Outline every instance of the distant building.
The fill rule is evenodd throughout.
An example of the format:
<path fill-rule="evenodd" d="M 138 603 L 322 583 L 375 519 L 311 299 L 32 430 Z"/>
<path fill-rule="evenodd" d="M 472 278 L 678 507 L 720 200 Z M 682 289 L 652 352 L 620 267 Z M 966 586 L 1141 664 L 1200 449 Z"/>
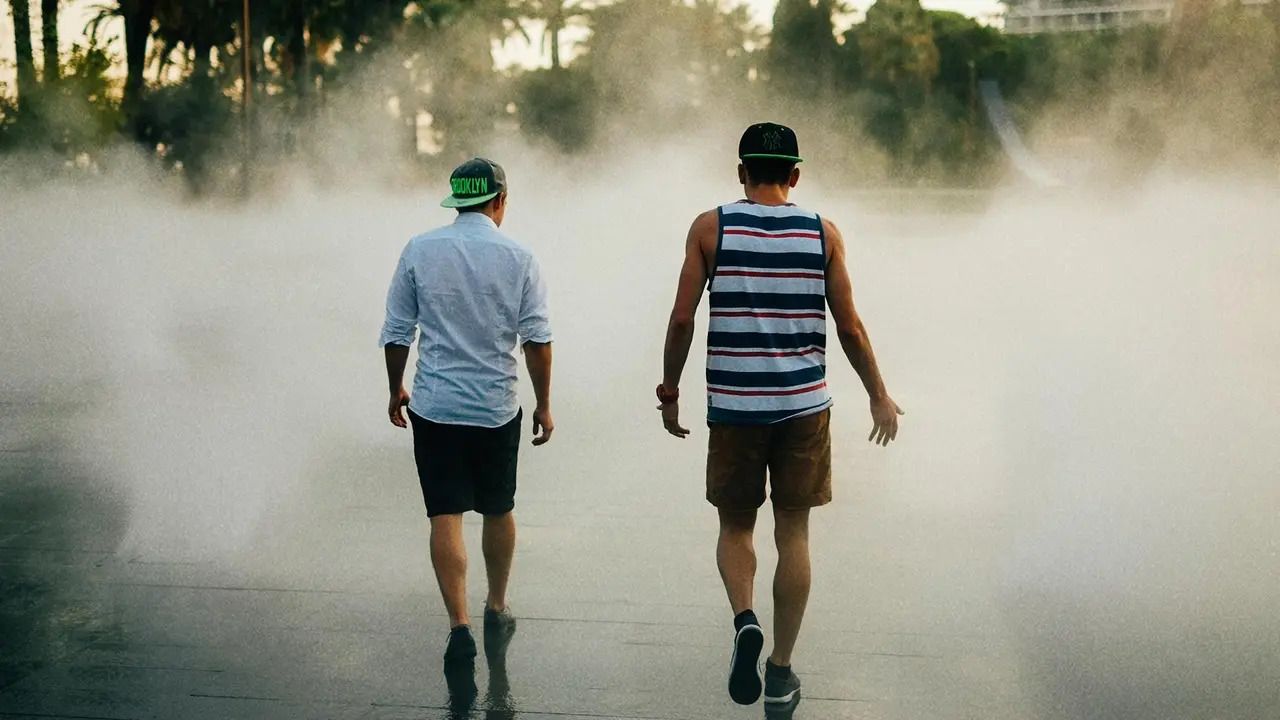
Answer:
<path fill-rule="evenodd" d="M 1166 24 L 1174 19 L 1177 0 L 1003 0 L 1006 8 L 1003 18 L 1005 32 L 1015 34 L 1053 33 L 1077 31 L 1095 31 L 1153 24 Z M 1235 0 L 1247 9 L 1258 12 L 1273 0 Z"/>
<path fill-rule="evenodd" d="M 1175 0 L 1005 0 L 1007 10 L 1004 17 L 1004 31 L 1013 34 L 1024 34 L 1106 30 L 1146 24 L 1164 24 L 1172 21 L 1175 5 Z"/>

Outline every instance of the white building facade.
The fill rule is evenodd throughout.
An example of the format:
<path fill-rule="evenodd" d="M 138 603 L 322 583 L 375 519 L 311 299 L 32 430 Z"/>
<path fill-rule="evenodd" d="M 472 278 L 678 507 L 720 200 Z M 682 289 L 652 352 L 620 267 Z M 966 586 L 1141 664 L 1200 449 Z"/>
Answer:
<path fill-rule="evenodd" d="M 1152 24 L 1166 24 L 1174 19 L 1178 0 L 1003 0 L 1006 10 L 1003 17 L 1005 33 L 1024 34 L 1106 30 Z M 1237 2 L 1248 11 L 1258 13 L 1273 0 L 1217 0 L 1221 2 Z"/>
<path fill-rule="evenodd" d="M 1170 22 L 1173 16 L 1175 4 L 1174 0 L 1006 0 L 1007 10 L 1004 17 L 1004 31 L 1013 34 L 1023 34 L 1106 30 L 1146 24 L 1162 24 Z"/>

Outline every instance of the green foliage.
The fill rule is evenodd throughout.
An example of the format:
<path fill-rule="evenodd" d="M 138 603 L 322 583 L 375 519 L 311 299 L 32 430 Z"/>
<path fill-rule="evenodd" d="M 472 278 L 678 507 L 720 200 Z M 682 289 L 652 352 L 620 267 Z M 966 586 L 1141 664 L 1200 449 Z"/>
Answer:
<path fill-rule="evenodd" d="M 101 6 L 101 18 L 125 17 L 127 58 L 111 58 L 97 38 L 97 20 L 88 41 L 63 55 L 61 81 L 23 84 L 20 107 L 13 94 L 0 91 L 0 150 L 42 147 L 68 158 L 91 154 L 123 137 L 137 141 L 200 188 L 219 172 L 217 156 L 239 163 L 243 128 L 255 128 L 253 157 L 264 165 L 281 156 L 343 147 L 360 160 L 377 151 L 412 157 L 424 146 L 445 165 L 461 155 L 484 152 L 494 134 L 515 130 L 562 153 L 587 152 L 603 139 L 695 127 L 742 110 L 795 122 L 806 139 L 866 178 L 903 182 L 981 182 L 998 158 L 975 94 L 977 80 L 996 80 L 1027 127 L 1070 126 L 1067 133 L 1096 129 L 1149 164 L 1179 152 L 1198 161 L 1237 156 L 1246 149 L 1280 162 L 1280 2 L 1246 7 L 1234 2 L 1188 4 L 1175 24 L 1107 32 L 1012 37 L 957 13 L 924 10 L 918 0 L 876 0 L 859 23 L 844 27 L 852 8 L 843 0 L 778 0 L 768 36 L 740 0 L 253 0 L 251 46 L 242 48 L 240 3 L 223 0 L 116 0 Z M 568 60 L 551 51 L 549 69 L 497 71 L 491 49 L 515 37 L 558 50 L 560 31 L 571 26 L 587 31 Z M 252 70 L 253 122 L 243 122 L 240 76 L 246 53 Z M 128 67 L 124 94 L 112 70 L 123 60 Z M 341 142 L 319 137 L 337 130 Z"/>
<path fill-rule="evenodd" d="M 219 92 L 211 80 L 206 78 L 179 85 L 163 86 L 155 89 L 144 98 L 137 124 L 137 132 L 142 140 L 160 151 L 160 158 L 169 168 L 182 168 L 197 190 L 205 181 L 213 151 L 230 136 L 234 116 L 230 100 Z"/>
<path fill-rule="evenodd" d="M 939 51 L 934 41 L 933 26 L 928 15 L 917 0 L 877 0 L 868 10 L 864 21 L 856 34 L 864 77 L 869 84 L 878 89 L 894 93 L 908 102 L 917 101 L 928 93 L 939 70 Z"/>
<path fill-rule="evenodd" d="M 792 96 L 812 98 L 823 97 L 835 90 L 834 85 L 840 61 L 840 47 L 835 38 L 834 14 L 848 9 L 836 0 L 779 0 L 774 13 L 769 45 L 765 53 L 764 68 L 775 90 Z"/>
<path fill-rule="evenodd" d="M 55 144 L 71 152 L 81 152 L 100 146 L 111 138 L 120 122 L 119 110 L 113 96 L 113 89 L 109 74 L 116 59 L 91 37 L 87 45 L 74 44 L 62 64 L 61 77 L 55 89 L 60 107 L 49 116 L 51 132 L 55 135 Z"/>
<path fill-rule="evenodd" d="M 12 100 L 8 86 L 0 81 L 0 152 L 11 149 L 17 145 L 16 128 L 18 121 L 18 108 L 16 103 Z"/>
<path fill-rule="evenodd" d="M 116 134 L 120 117 L 109 74 L 115 60 L 93 37 L 86 45 L 75 44 L 63 59 L 58 79 L 47 82 L 29 92 L 20 114 L 16 106 L 0 100 L 0 149 L 6 145 L 47 148 L 70 158 L 80 153 L 93 150 L 110 141 Z"/>
<path fill-rule="evenodd" d="M 582 68 L 554 68 L 532 71 L 521 76 L 517 83 L 517 101 L 521 128 L 528 137 L 545 141 L 561 152 L 576 153 L 589 149 L 594 138 L 595 127 L 600 109 L 595 102 L 597 96 L 592 76 Z"/>
<path fill-rule="evenodd" d="M 601 105 L 622 117 L 636 112 L 669 117 L 676 122 L 687 119 L 701 108 L 718 100 L 724 92 L 739 88 L 746 82 L 749 68 L 747 47 L 759 38 L 745 5 L 717 0 L 621 0 L 595 9 L 588 18 L 591 33 L 580 61 L 590 75 Z M 643 63 L 647 72 L 637 73 L 637 63 Z"/>

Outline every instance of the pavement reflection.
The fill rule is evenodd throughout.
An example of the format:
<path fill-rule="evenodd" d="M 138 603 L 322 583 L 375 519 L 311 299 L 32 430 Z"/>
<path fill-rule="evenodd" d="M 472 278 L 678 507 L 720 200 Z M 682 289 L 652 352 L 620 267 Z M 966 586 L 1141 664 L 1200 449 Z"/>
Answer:
<path fill-rule="evenodd" d="M 486 631 L 484 638 L 484 652 L 488 678 L 486 691 L 481 706 L 485 720 L 516 720 L 517 708 L 511 695 L 511 686 L 507 671 L 507 652 L 516 630 L 512 627 L 505 631 L 500 630 Z M 474 657 L 461 660 L 446 662 L 444 666 L 444 675 L 449 694 L 448 720 L 468 720 L 473 717 L 479 695 Z"/>

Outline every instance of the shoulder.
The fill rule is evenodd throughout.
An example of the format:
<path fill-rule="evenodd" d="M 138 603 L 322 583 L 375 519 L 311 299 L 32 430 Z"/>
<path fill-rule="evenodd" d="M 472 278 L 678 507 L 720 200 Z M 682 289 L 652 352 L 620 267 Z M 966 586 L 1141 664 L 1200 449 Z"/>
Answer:
<path fill-rule="evenodd" d="M 404 246 L 400 254 L 400 261 L 401 265 L 412 265 L 416 260 L 420 259 L 425 247 L 429 245 L 432 233 L 428 232 L 411 237 Z"/>
<path fill-rule="evenodd" d="M 523 268 L 527 271 L 538 266 L 536 254 L 530 245 L 499 230 L 490 228 L 485 231 L 484 238 L 487 246 L 498 256 L 508 259 L 504 261 L 512 266 Z"/>
<path fill-rule="evenodd" d="M 689 239 L 704 244 L 708 242 L 714 244 L 718 237 L 720 221 L 720 211 L 718 207 L 704 212 L 697 215 L 691 224 L 689 232 Z"/>
<path fill-rule="evenodd" d="M 411 237 L 405 247 L 406 252 L 413 250 L 422 248 L 430 245 L 435 241 L 445 236 L 449 233 L 451 226 L 447 225 L 423 232 Z"/>
<path fill-rule="evenodd" d="M 497 245 L 508 249 L 514 254 L 524 257 L 530 257 L 534 254 L 531 246 L 522 240 L 515 238 L 497 229 L 490 229 L 487 234 L 489 240 Z"/>
<path fill-rule="evenodd" d="M 821 221 L 822 229 L 823 233 L 828 239 L 840 242 L 843 238 L 842 234 L 837 225 L 831 220 L 824 216 L 819 216 Z"/>
<path fill-rule="evenodd" d="M 708 231 L 714 232 L 718 231 L 720 210 L 717 207 L 698 214 L 694 219 L 691 225 L 691 231 L 705 232 Z"/>

